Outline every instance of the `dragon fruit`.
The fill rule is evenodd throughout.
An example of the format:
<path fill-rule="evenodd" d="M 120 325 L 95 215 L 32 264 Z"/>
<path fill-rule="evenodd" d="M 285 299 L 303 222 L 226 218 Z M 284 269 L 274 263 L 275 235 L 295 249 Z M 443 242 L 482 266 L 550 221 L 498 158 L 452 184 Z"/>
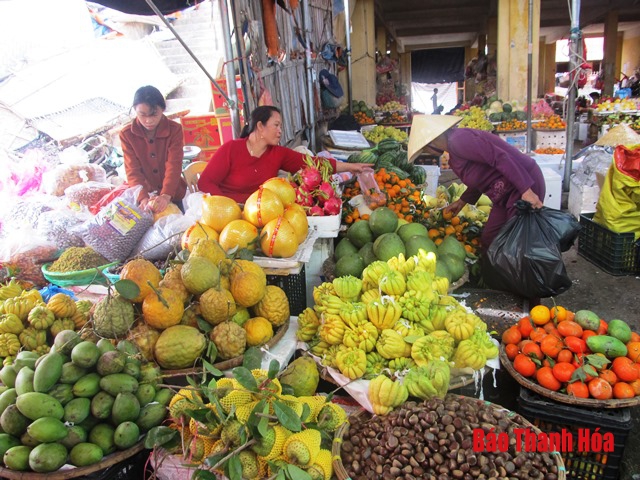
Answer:
<path fill-rule="evenodd" d="M 308 209 L 308 215 L 313 216 L 322 216 L 325 214 L 323 208 L 317 205 L 314 205 Z"/>
<path fill-rule="evenodd" d="M 333 186 L 328 182 L 322 182 L 318 188 L 318 193 L 326 199 L 329 199 L 335 197 L 335 192 Z"/>
<path fill-rule="evenodd" d="M 340 198 L 334 196 L 326 200 L 324 204 L 324 213 L 327 215 L 337 215 L 341 213 L 342 203 Z"/>
<path fill-rule="evenodd" d="M 302 186 L 311 191 L 317 188 L 322 182 L 322 176 L 320 172 L 317 168 L 311 167 L 305 167 L 299 174 L 302 182 L 301 186 Z"/>

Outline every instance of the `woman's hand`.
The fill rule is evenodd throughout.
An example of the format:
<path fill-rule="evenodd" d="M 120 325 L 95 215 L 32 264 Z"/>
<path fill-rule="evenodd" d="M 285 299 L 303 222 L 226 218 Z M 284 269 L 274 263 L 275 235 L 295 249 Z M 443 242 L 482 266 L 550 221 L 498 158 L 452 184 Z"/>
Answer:
<path fill-rule="evenodd" d="M 521 197 L 522 200 L 529 202 L 534 209 L 539 209 L 543 207 L 543 204 L 539 197 L 530 189 L 529 189 L 523 193 Z"/>
<path fill-rule="evenodd" d="M 362 173 L 365 169 L 373 169 L 373 164 L 360 163 L 336 162 L 336 173 L 344 172 L 348 172 L 354 174 Z"/>
<path fill-rule="evenodd" d="M 443 213 L 451 214 L 451 217 L 454 217 L 458 215 L 458 214 L 461 210 L 466 204 L 463 200 L 459 199 L 452 203 L 447 206 L 443 208 Z"/>
<path fill-rule="evenodd" d="M 164 194 L 163 195 L 159 195 L 150 200 L 148 204 L 152 212 L 157 214 L 165 210 L 171 201 L 171 196 Z"/>

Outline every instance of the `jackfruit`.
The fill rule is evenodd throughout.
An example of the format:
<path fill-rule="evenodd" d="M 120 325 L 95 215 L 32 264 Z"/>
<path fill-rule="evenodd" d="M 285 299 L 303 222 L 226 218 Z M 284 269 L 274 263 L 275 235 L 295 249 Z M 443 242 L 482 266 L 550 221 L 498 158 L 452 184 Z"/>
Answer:
<path fill-rule="evenodd" d="M 285 460 L 290 463 L 300 467 L 307 467 L 312 465 L 315 461 L 319 453 L 321 444 L 321 434 L 318 430 L 312 429 L 307 429 L 300 432 L 292 434 L 286 441 L 283 448 L 283 455 Z"/>
<path fill-rule="evenodd" d="M 256 443 L 250 448 L 260 457 L 267 461 L 273 460 L 281 456 L 284 445 L 286 441 L 292 434 L 289 430 L 279 425 L 268 426 L 268 434 L 260 438 L 256 438 Z"/>
<path fill-rule="evenodd" d="M 310 475 L 313 480 L 331 480 L 333 473 L 332 460 L 332 456 L 330 451 L 325 449 L 321 449 L 315 461 L 306 471 Z"/>

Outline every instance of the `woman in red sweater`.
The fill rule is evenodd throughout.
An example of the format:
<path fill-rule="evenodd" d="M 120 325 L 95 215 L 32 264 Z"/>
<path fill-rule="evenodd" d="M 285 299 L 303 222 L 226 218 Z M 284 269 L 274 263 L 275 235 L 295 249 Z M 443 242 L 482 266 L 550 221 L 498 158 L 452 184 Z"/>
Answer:
<path fill-rule="evenodd" d="M 243 202 L 267 180 L 277 176 L 280 169 L 294 174 L 304 166 L 305 155 L 283 146 L 279 146 L 282 133 L 282 117 L 279 109 L 273 106 L 260 106 L 251 113 L 249 125 L 244 128 L 241 138 L 227 142 L 218 149 L 202 173 L 198 182 L 198 187 L 201 192 L 229 197 L 239 202 Z M 365 164 L 340 162 L 330 159 L 334 172 L 346 172 L 357 173 L 370 166 Z"/>
<path fill-rule="evenodd" d="M 165 99 L 159 90 L 152 86 L 143 86 L 136 91 L 133 102 L 136 118 L 120 132 L 120 139 L 123 152 L 126 176 L 129 186 L 142 186 L 138 199 L 140 207 L 151 210 L 155 213 L 162 212 L 172 201 L 182 208 L 182 200 L 186 192 L 186 183 L 182 177 L 183 143 L 182 125 L 168 119 L 164 114 L 166 107 Z"/>

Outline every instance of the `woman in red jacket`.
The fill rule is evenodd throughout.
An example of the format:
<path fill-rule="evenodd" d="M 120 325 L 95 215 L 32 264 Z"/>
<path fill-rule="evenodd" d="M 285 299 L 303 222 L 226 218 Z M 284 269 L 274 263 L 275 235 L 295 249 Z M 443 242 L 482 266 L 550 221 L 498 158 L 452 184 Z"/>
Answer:
<path fill-rule="evenodd" d="M 279 170 L 294 173 L 304 167 L 305 155 L 291 149 L 279 145 L 282 133 L 282 120 L 280 110 L 273 106 L 262 106 L 256 108 L 251 114 L 249 125 L 244 128 L 241 138 L 224 143 L 215 153 L 202 173 L 198 182 L 198 187 L 201 192 L 229 197 L 239 202 L 243 202 L 267 180 L 278 175 Z M 358 173 L 371 165 L 341 162 L 329 159 L 334 172 L 345 172 Z"/>
<path fill-rule="evenodd" d="M 125 170 L 128 185 L 142 187 L 138 200 L 140 207 L 151 210 L 155 213 L 162 212 L 171 201 L 182 208 L 182 200 L 186 192 L 186 183 L 182 177 L 183 145 L 182 125 L 168 119 L 164 114 L 166 107 L 165 99 L 159 90 L 152 86 L 143 86 L 136 91 L 133 102 L 136 118 L 120 132 L 120 138 L 124 159 Z"/>

